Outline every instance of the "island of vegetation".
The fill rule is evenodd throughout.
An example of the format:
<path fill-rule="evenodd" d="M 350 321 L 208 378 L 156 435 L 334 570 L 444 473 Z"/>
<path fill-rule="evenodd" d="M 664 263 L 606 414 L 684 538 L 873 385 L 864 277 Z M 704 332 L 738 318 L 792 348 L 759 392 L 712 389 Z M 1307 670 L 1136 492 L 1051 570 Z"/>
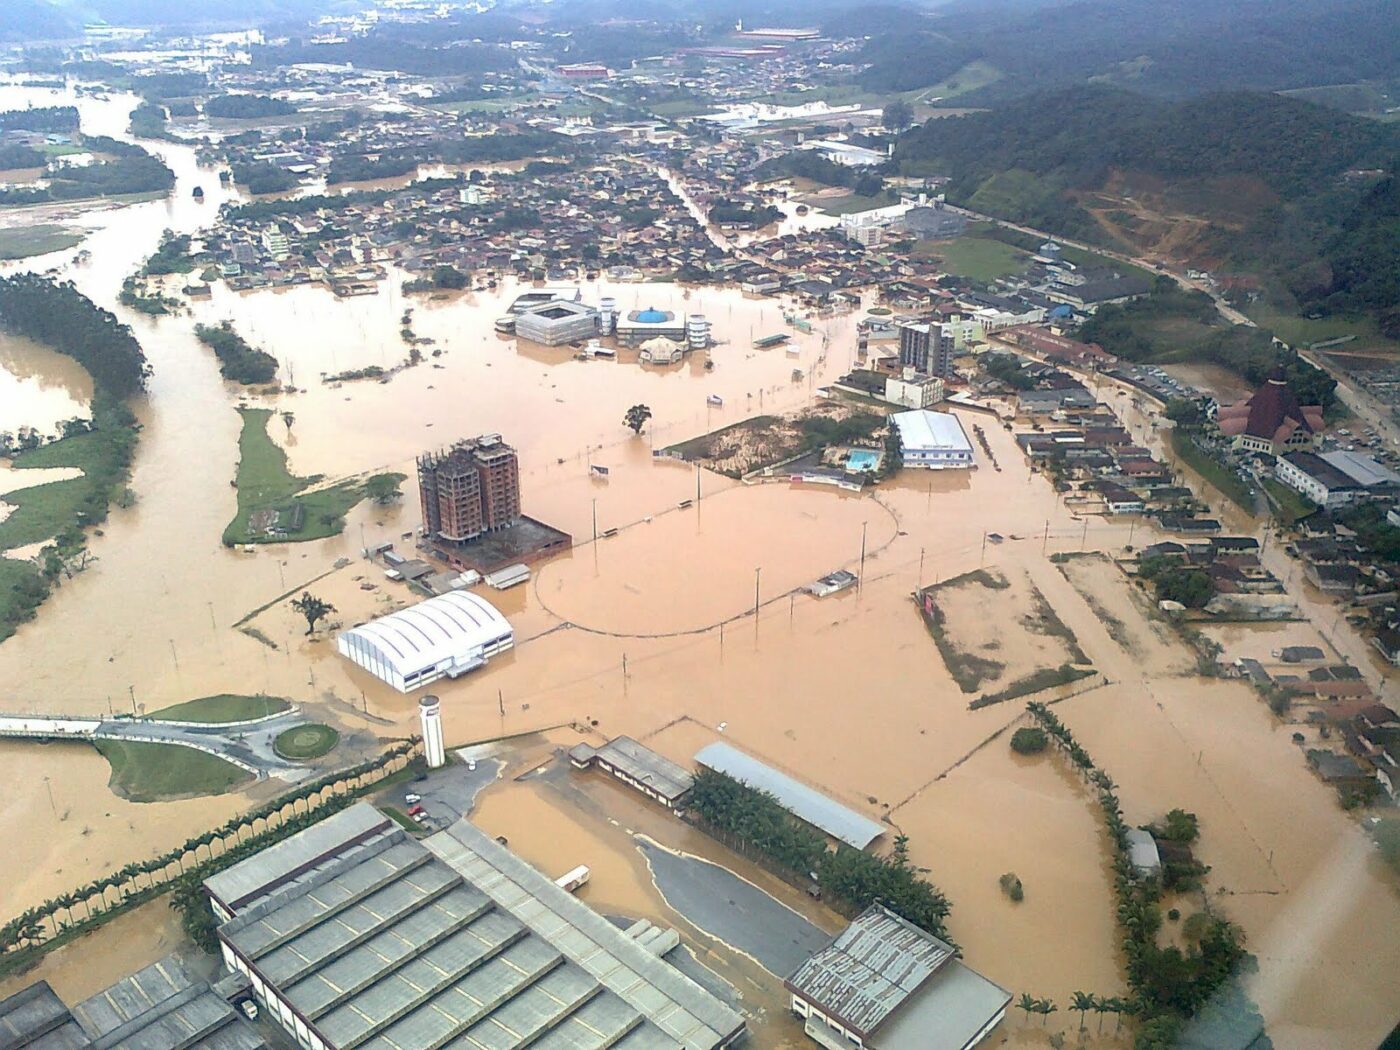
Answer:
<path fill-rule="evenodd" d="M 0 641 L 10 636 L 19 624 L 31 619 L 53 585 L 86 565 L 86 530 L 105 521 L 110 502 L 127 503 L 133 498 L 126 487 L 138 433 L 137 421 L 126 401 L 142 389 L 150 367 L 131 330 L 108 311 L 98 307 L 70 285 L 27 273 L 0 278 L 0 327 L 33 340 L 75 359 L 93 378 L 92 418 L 58 441 L 19 453 L 11 460 L 14 468 L 73 467 L 83 470 L 82 476 L 21 489 L 5 496 L 14 509 L 0 524 Z M 45 541 L 38 564 L 3 557 L 3 551 Z"/>

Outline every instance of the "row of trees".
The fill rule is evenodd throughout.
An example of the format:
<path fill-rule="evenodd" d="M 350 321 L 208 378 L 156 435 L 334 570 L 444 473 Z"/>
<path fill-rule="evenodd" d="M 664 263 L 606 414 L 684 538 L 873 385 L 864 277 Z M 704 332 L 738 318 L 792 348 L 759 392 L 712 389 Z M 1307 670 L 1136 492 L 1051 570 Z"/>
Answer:
<path fill-rule="evenodd" d="M 195 332 L 197 338 L 213 350 L 220 364 L 220 370 L 223 377 L 245 385 L 265 384 L 276 380 L 278 363 L 275 357 L 263 350 L 250 345 L 232 327 L 231 322 L 226 320 L 217 326 L 196 325 Z"/>
<path fill-rule="evenodd" d="M 204 106 L 204 111 L 207 116 L 215 118 L 248 119 L 289 115 L 297 112 L 296 107 L 291 103 L 264 95 L 244 93 L 231 93 L 216 96 L 208 100 Z"/>
<path fill-rule="evenodd" d="M 150 370 L 141 347 L 129 329 L 110 312 L 95 305 L 70 282 L 59 282 L 31 273 L 22 273 L 0 278 L 0 325 L 9 331 L 44 344 L 77 361 L 91 375 L 97 389 L 121 400 L 140 391 Z"/>
<path fill-rule="evenodd" d="M 413 170 L 420 164 L 474 164 L 515 161 L 542 156 L 556 156 L 576 152 L 577 147 L 548 132 L 499 133 L 487 136 L 447 137 L 433 140 L 416 149 L 395 151 L 391 154 L 378 153 L 368 154 L 346 153 L 335 156 L 327 172 L 327 185 L 404 175 Z"/>
<path fill-rule="evenodd" d="M 908 864 L 908 838 L 900 834 L 889 859 L 845 846 L 829 850 L 825 836 L 791 816 L 771 794 L 752 788 L 721 772 L 702 768 L 694 778 L 688 807 L 707 827 L 757 852 L 795 876 L 813 878 L 825 894 L 855 913 L 877 902 L 938 937 L 948 939 L 946 921 L 951 906 L 945 896 Z"/>
<path fill-rule="evenodd" d="M 1046 704 L 1032 701 L 1027 708 L 1032 717 L 1068 757 L 1075 768 L 1096 791 L 1113 849 L 1113 877 L 1127 981 L 1134 995 L 1128 1012 L 1140 1018 L 1135 1050 L 1174 1050 L 1189 1020 L 1211 1004 L 1231 995 L 1226 988 L 1252 958 L 1245 950 L 1243 932 L 1225 920 L 1209 915 L 1195 926 L 1196 942 L 1185 952 L 1175 946 L 1159 947 L 1156 937 L 1163 919 L 1157 904 L 1161 888 L 1155 879 L 1140 876 L 1130 858 L 1127 825 L 1111 778 L 1095 766 L 1088 753 Z M 1179 834 L 1188 834 L 1187 822 L 1177 817 L 1171 824 Z M 1237 1009 L 1255 1014 L 1253 1005 L 1239 999 Z M 1253 1028 L 1253 1015 L 1243 1020 Z"/>
<path fill-rule="evenodd" d="M 415 737 L 398 743 L 373 760 L 322 777 L 149 860 L 133 863 L 28 910 L 0 926 L 0 973 L 28 965 L 38 955 L 85 928 L 164 893 L 173 883 L 179 889 L 171 904 L 182 912 L 186 929 L 206 950 L 212 947 L 212 919 L 202 920 L 196 912 L 210 912 L 199 888 L 204 879 L 346 807 L 387 776 L 409 765 L 420 741 Z"/>

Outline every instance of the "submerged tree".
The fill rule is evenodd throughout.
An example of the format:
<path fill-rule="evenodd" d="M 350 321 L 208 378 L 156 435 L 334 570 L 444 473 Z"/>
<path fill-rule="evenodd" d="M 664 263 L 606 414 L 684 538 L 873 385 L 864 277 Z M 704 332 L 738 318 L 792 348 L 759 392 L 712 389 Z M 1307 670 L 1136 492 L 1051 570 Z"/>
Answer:
<path fill-rule="evenodd" d="M 308 591 L 304 591 L 301 597 L 291 601 L 289 605 L 306 618 L 308 624 L 307 635 L 313 634 L 317 622 L 336 611 L 333 605 L 313 595 Z"/>
<path fill-rule="evenodd" d="M 639 435 L 641 430 L 652 417 L 651 409 L 644 404 L 638 404 L 629 408 L 624 417 L 624 425 L 633 430 L 634 434 Z"/>

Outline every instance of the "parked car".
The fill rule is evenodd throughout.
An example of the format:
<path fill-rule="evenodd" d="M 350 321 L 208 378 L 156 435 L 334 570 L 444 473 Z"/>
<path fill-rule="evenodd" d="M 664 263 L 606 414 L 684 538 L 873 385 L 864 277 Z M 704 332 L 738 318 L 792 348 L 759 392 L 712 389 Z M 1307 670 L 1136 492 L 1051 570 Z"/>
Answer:
<path fill-rule="evenodd" d="M 422 801 L 421 796 L 418 794 L 410 792 L 404 795 L 405 802 L 411 805 L 419 803 Z"/>
<path fill-rule="evenodd" d="M 425 808 L 420 804 L 415 804 L 408 810 L 409 816 L 416 817 L 426 813 Z"/>

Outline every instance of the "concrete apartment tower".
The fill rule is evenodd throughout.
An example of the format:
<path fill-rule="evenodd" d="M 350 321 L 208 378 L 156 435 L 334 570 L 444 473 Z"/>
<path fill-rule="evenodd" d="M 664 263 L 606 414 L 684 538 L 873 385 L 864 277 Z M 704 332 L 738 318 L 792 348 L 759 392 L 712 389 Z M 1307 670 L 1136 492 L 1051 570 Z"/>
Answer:
<path fill-rule="evenodd" d="M 497 435 L 492 434 L 457 443 L 446 453 L 426 454 L 418 458 L 418 474 L 425 532 L 431 537 L 457 543 L 467 542 L 484 534 L 513 524 L 521 516 L 517 452 Z"/>
<path fill-rule="evenodd" d="M 446 758 L 439 697 L 432 695 L 426 695 L 420 699 L 420 721 L 424 755 L 429 769 L 439 768 L 446 764 Z"/>

